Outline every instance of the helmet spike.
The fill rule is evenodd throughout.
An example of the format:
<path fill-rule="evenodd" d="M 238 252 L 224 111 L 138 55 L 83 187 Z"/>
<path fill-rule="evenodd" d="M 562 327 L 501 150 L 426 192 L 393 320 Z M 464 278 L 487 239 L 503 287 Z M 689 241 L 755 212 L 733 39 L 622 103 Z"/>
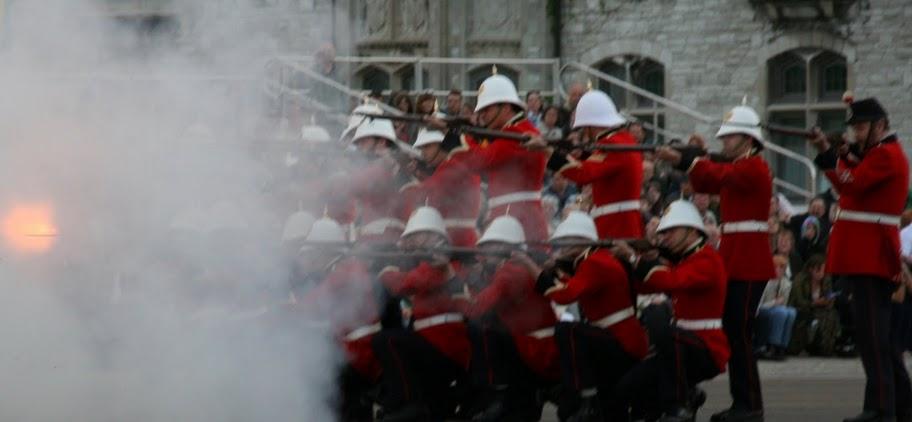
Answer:
<path fill-rule="evenodd" d="M 587 80 L 587 91 L 591 91 L 594 89 L 593 86 L 592 80 L 591 78 Z"/>
<path fill-rule="evenodd" d="M 748 97 L 749 96 L 745 94 L 742 98 L 741 105 L 743 106 L 747 105 Z"/>
<path fill-rule="evenodd" d="M 496 64 L 493 64 L 492 67 L 492 75 L 496 75 L 498 73 Z"/>

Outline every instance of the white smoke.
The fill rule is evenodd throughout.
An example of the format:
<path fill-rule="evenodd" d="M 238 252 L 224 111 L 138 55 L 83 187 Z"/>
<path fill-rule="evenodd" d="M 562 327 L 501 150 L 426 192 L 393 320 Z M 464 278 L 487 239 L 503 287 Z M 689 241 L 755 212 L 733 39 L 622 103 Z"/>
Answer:
<path fill-rule="evenodd" d="M 179 421 L 332 420 L 329 404 L 338 352 L 324 334 L 308 330 L 281 307 L 288 272 L 278 242 L 283 210 L 266 191 L 272 170 L 251 137 L 257 128 L 269 127 L 258 78 L 264 59 L 281 47 L 264 23 L 245 19 L 256 11 L 240 0 L 229 8 L 206 0 L 174 2 L 182 39 L 172 41 L 122 25 L 102 12 L 95 0 L 27 0 L 8 2 L 0 54 L 0 223 L 14 208 L 37 206 L 50 211 L 56 231 L 51 250 L 27 254 L 6 238 L 0 248 L 0 420 L 33 421 Z"/>

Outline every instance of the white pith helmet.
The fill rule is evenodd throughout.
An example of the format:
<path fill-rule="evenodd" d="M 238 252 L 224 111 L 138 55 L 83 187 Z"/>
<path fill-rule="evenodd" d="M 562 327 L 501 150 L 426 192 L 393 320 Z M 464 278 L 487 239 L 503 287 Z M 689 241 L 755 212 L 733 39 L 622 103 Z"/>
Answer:
<path fill-rule="evenodd" d="M 514 217 L 509 215 L 505 215 L 496 218 L 491 222 L 481 237 L 475 245 L 481 245 L 488 242 L 502 242 L 517 245 L 525 243 L 525 236 L 523 228 L 520 222 Z"/>
<path fill-rule="evenodd" d="M 413 145 L 414 148 L 418 148 L 426 145 L 442 143 L 444 139 L 444 135 L 442 132 L 435 130 L 421 129 L 418 134 L 415 142 Z"/>
<path fill-rule="evenodd" d="M 411 215 L 401 236 L 403 238 L 412 234 L 420 232 L 433 232 L 448 237 L 443 218 L 437 209 L 427 206 L 423 206 L 416 209 Z"/>
<path fill-rule="evenodd" d="M 598 236 L 596 226 L 593 219 L 589 214 L 579 211 L 571 211 L 568 215 L 565 220 L 558 225 L 550 239 L 552 241 L 566 240 L 572 238 L 582 238 L 593 241 L 598 241 Z"/>
<path fill-rule="evenodd" d="M 346 241 L 344 229 L 335 221 L 332 219 L 327 217 L 323 217 L 314 222 L 305 240 L 309 242 L 344 242 Z M 305 245 L 301 250 L 303 251 L 309 249 L 309 245 Z"/>
<path fill-rule="evenodd" d="M 494 74 L 483 81 L 478 90 L 478 94 L 475 113 L 491 105 L 501 103 L 507 103 L 515 105 L 525 110 L 526 105 L 519 97 L 516 87 L 510 79 L 502 75 Z"/>
<path fill-rule="evenodd" d="M 355 108 L 349 118 L 347 126 L 340 136 L 343 140 L 355 132 L 362 123 L 368 120 L 368 118 L 358 113 L 382 114 L 382 109 L 375 104 L 361 104 Z"/>
<path fill-rule="evenodd" d="M 690 227 L 696 229 L 706 236 L 707 232 L 702 219 L 698 210 L 691 202 L 684 200 L 676 200 L 669 205 L 659 222 L 656 231 L 660 232 L 677 227 Z"/>
<path fill-rule="evenodd" d="M 285 223 L 282 234 L 282 242 L 294 241 L 300 239 L 306 239 L 312 228 L 316 220 L 314 216 L 309 213 L 302 211 L 298 211 L 289 216 Z"/>
<path fill-rule="evenodd" d="M 397 140 L 395 130 L 391 121 L 387 119 L 369 119 L 360 125 L 359 125 L 351 142 L 355 143 L 360 139 L 367 137 L 378 137 L 386 139 L 396 144 Z"/>
<path fill-rule="evenodd" d="M 732 134 L 744 134 L 752 137 L 758 142 L 763 142 L 763 137 L 761 131 L 759 115 L 750 107 L 741 105 L 735 107 L 724 116 L 723 122 L 716 135 L 717 138 Z"/>
<path fill-rule="evenodd" d="M 607 94 L 598 90 L 592 90 L 583 95 L 577 104 L 573 128 L 586 127 L 614 127 L 622 125 L 626 122 L 625 118 L 619 114 L 615 104 Z"/>

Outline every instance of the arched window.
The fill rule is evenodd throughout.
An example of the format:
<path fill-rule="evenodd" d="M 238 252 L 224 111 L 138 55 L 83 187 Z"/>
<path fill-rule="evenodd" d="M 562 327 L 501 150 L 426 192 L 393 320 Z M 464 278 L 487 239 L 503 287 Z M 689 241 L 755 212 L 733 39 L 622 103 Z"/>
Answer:
<path fill-rule="evenodd" d="M 818 49 L 795 49 L 780 54 L 767 61 L 767 90 L 768 100 L 767 111 L 769 123 L 802 128 L 819 126 L 826 132 L 843 131 L 846 114 L 841 98 L 848 85 L 848 69 L 845 57 L 834 52 Z M 778 178 L 802 188 L 809 189 L 810 183 L 805 167 L 796 161 L 773 156 L 773 169 Z M 771 141 L 808 157 L 812 152 L 806 140 L 799 137 L 770 133 Z M 828 187 L 824 178 L 819 178 L 817 190 L 822 190 Z M 784 192 L 790 196 L 794 193 Z"/>
<path fill-rule="evenodd" d="M 400 83 L 400 88 L 404 90 L 413 91 L 420 91 L 426 89 L 428 85 L 430 76 L 429 72 L 426 70 L 422 70 L 422 78 L 423 82 L 421 87 L 416 86 L 415 82 L 415 67 L 411 65 L 408 65 L 397 73 Z"/>
<path fill-rule="evenodd" d="M 378 90 L 382 91 L 390 89 L 390 76 L 388 72 L 376 66 L 369 66 L 358 71 L 358 79 L 360 82 L 360 89 L 365 90 Z"/>
<path fill-rule="evenodd" d="M 620 55 L 602 61 L 595 66 L 601 71 L 659 96 L 665 96 L 665 69 L 662 64 L 649 58 L 635 55 Z M 665 111 L 662 106 L 643 96 L 638 95 L 608 81 L 600 80 L 598 88 L 606 92 L 612 98 L 619 110 L 628 114 L 643 122 L 646 130 L 646 143 L 664 142 L 664 137 L 656 132 L 650 128 L 665 129 Z"/>

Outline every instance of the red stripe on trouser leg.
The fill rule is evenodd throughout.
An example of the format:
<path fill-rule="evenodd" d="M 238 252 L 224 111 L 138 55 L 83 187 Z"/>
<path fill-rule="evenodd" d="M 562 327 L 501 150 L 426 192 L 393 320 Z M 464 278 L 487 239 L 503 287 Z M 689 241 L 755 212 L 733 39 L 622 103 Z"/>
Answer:
<path fill-rule="evenodd" d="M 744 304 L 744 312 L 742 320 L 741 340 L 744 342 L 744 355 L 746 366 L 750 405 L 752 406 L 752 410 L 756 408 L 758 403 L 756 392 L 751 387 L 754 383 L 751 361 L 751 356 L 753 356 L 752 339 L 748 332 L 747 326 L 750 315 L 750 307 L 752 295 L 753 283 L 748 281 L 746 300 Z M 756 365 L 756 361 L 754 358 L 754 365 Z"/>
<path fill-rule="evenodd" d="M 392 343 L 392 339 L 387 339 L 387 346 L 395 360 L 397 365 L 404 389 L 404 395 L 406 400 L 411 400 L 410 389 L 407 378 L 405 375 L 405 371 L 400 358 L 395 348 Z"/>

